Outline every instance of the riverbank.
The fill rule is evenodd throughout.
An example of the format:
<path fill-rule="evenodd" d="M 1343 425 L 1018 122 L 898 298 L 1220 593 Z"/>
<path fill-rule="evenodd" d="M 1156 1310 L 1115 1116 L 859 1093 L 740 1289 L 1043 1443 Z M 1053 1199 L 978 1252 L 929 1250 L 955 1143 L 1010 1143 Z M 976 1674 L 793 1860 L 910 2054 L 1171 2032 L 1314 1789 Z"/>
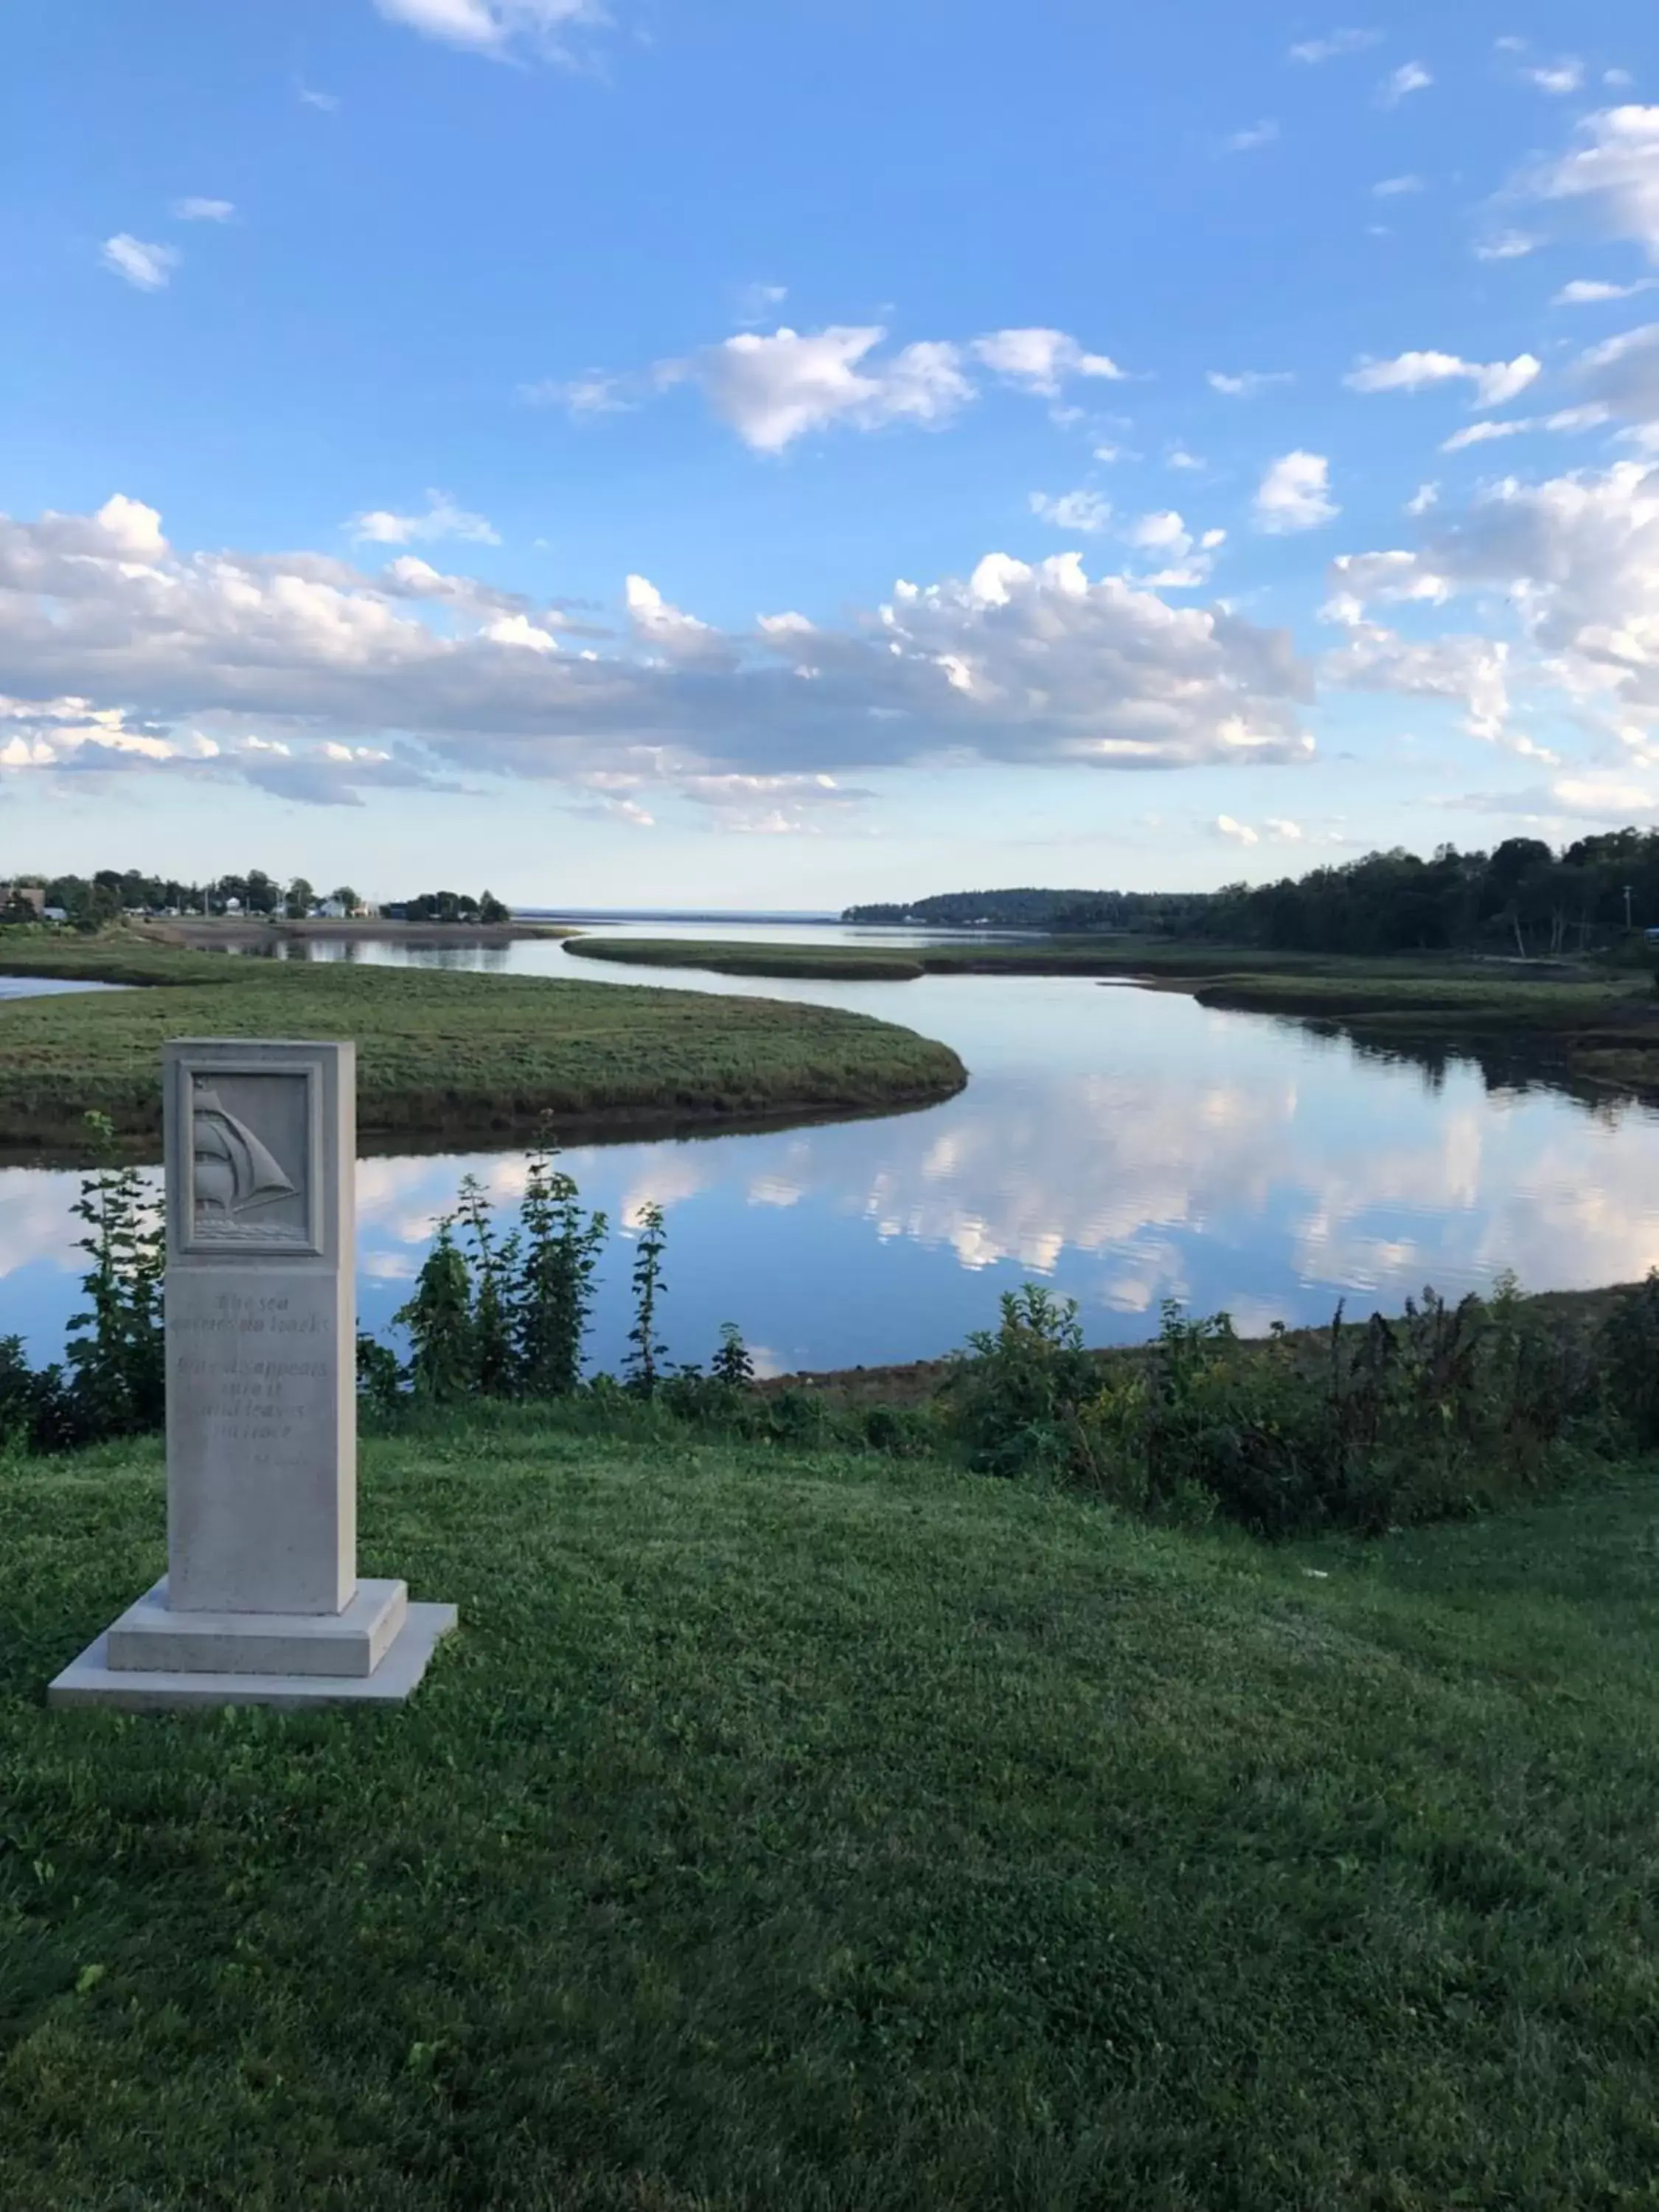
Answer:
<path fill-rule="evenodd" d="M 568 949 L 580 957 L 750 975 L 902 982 L 927 975 L 1078 975 L 1188 994 L 1208 1008 L 1284 1016 L 1349 1038 L 1358 1047 L 1434 1067 L 1456 1054 L 1476 1060 L 1494 1088 L 1543 1083 L 1587 1098 L 1626 1096 L 1659 1103 L 1659 994 L 1648 970 L 1490 959 L 1356 959 L 1273 954 L 1129 939 L 875 947 L 702 944 L 689 941 L 583 938 Z"/>
<path fill-rule="evenodd" d="M 154 1144 L 160 1129 L 160 1046 L 179 1035 L 350 1036 L 359 1044 L 358 1127 L 367 1148 L 529 1139 L 550 1115 L 562 1141 L 625 1133 L 664 1133 L 892 1111 L 936 1103 L 961 1089 L 967 1075 L 955 1053 L 898 1026 L 836 1009 L 674 991 L 616 991 L 603 984 L 416 969 L 252 960 L 165 948 L 128 935 L 3 949 L 9 971 L 147 987 L 122 992 L 0 1002 L 0 1146 L 44 1163 L 77 1164 L 85 1155 L 81 1116 L 92 1109 L 107 1115 L 129 1147 Z"/>
<path fill-rule="evenodd" d="M 364 1567 L 460 1600 L 462 1624 L 410 1708 L 390 1717 L 48 1714 L 41 1684 L 166 1563 L 160 1445 L 10 1465 L 0 1497 L 0 1581 L 11 1595 L 0 1673 L 8 1854 L 0 1862 L 0 2038 L 7 2050 L 0 2200 L 20 2205 L 331 2203 L 428 2212 L 463 2202 L 605 2212 L 648 2206 L 878 2205 L 1230 2207 L 1636 2204 L 1653 2174 L 1652 1837 L 1659 1829 L 1659 1482 L 1648 1462 L 1549 1504 L 1390 1539 L 1278 1546 L 1138 1528 L 1085 1501 L 918 1462 L 695 1443 L 639 1425 L 602 1437 L 516 1408 L 458 1416 L 364 1448 Z"/>
<path fill-rule="evenodd" d="M 504 946 L 520 940 L 543 939 L 558 940 L 579 934 L 575 929 L 557 924 L 514 921 L 501 924 L 412 922 L 380 918 L 333 920 L 181 916 L 134 924 L 133 933 L 151 943 L 193 950 L 268 953 L 284 945 L 314 940 L 399 944 L 422 950 L 458 946 Z"/>

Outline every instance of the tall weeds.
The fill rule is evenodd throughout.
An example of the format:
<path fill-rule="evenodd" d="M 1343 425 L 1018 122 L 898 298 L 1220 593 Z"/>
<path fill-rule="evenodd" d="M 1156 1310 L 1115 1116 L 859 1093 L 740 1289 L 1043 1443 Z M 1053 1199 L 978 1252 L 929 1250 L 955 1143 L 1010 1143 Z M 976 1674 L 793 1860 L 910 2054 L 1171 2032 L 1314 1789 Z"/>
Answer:
<path fill-rule="evenodd" d="M 383 1417 L 475 1399 L 580 1401 L 595 1420 L 647 1419 L 791 1445 L 831 1444 L 902 1456 L 948 1450 L 988 1474 L 1075 1486 L 1157 1520 L 1228 1518 L 1267 1537 L 1333 1526 L 1371 1532 L 1429 1517 L 1472 1511 L 1555 1480 L 1595 1459 L 1659 1449 L 1659 1273 L 1613 1300 L 1595 1324 L 1522 1297 L 1512 1278 L 1454 1304 L 1427 1289 L 1397 1317 L 1349 1323 L 1340 1306 L 1328 1330 L 1241 1340 L 1225 1313 L 1194 1318 L 1166 1304 L 1158 1339 L 1138 1352 L 1087 1351 L 1074 1302 L 1031 1283 L 1002 1295 L 999 1326 L 971 1335 L 937 1402 L 924 1407 L 840 1405 L 821 1390 L 757 1388 L 754 1356 L 729 1322 L 707 1370 L 670 1363 L 662 1328 L 667 1222 L 659 1205 L 642 1207 L 630 1268 L 633 1313 L 621 1383 L 586 1371 L 586 1352 L 609 1229 L 544 1141 L 531 1156 L 518 1220 L 502 1234 L 484 1184 L 467 1176 L 397 1316 L 408 1351 L 359 1336 L 357 1378 L 365 1406 Z M 163 1246 L 160 1202 L 137 1170 L 115 1163 L 109 1123 L 88 1116 L 100 1154 L 75 1203 L 87 1265 L 64 1363 L 33 1370 L 16 1338 L 0 1340 L 0 1446 L 47 1452 L 160 1427 L 164 1415 Z"/>

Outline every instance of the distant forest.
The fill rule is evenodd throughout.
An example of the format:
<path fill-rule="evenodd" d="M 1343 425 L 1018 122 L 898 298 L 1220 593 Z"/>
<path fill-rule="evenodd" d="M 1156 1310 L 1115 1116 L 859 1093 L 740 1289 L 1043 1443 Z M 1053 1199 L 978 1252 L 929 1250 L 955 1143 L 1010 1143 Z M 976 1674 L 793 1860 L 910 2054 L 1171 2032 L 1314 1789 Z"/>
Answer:
<path fill-rule="evenodd" d="M 911 902 L 866 904 L 847 908 L 841 919 L 848 923 L 878 924 L 916 923 L 939 926 L 1088 932 L 1173 929 L 1179 921 L 1207 903 L 1207 895 L 1124 892 L 1093 890 L 1058 890 L 1029 888 L 941 894 Z"/>
<path fill-rule="evenodd" d="M 1285 951 L 1355 954 L 1461 950 L 1517 952 L 1526 957 L 1583 953 L 1607 947 L 1635 930 L 1659 927 L 1659 831 L 1629 828 L 1579 840 L 1559 852 L 1535 838 L 1510 838 L 1489 853 L 1441 846 L 1428 860 L 1397 848 L 1266 884 L 1232 884 L 1210 894 L 1022 890 L 947 894 L 904 904 L 860 905 L 845 910 L 848 922 L 927 924 L 1104 933 L 1130 932 Z"/>

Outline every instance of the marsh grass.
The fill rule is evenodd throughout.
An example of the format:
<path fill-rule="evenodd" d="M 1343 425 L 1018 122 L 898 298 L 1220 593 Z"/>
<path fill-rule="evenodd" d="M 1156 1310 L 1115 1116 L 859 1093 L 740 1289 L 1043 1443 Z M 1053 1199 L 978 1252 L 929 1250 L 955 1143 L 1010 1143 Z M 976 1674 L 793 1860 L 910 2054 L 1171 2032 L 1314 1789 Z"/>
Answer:
<path fill-rule="evenodd" d="M 895 1025 L 834 1008 L 532 977 L 235 958 L 112 941 L 65 947 L 37 939 L 38 949 L 3 947 L 7 972 L 52 974 L 149 986 L 118 994 L 65 994 L 0 1004 L 0 1142 L 61 1152 L 70 1127 L 88 1108 L 106 1114 L 124 1139 L 153 1138 L 161 1126 L 160 1052 L 166 1039 L 187 1036 L 354 1037 L 359 1048 L 359 1127 L 366 1139 L 532 1136 L 554 1115 L 563 1133 L 868 1111 L 931 1103 L 957 1091 L 967 1078 L 954 1052 Z"/>
<path fill-rule="evenodd" d="M 1378 1542 L 1281 1546 L 1139 1528 L 1089 1501 L 915 1462 L 688 1442 L 641 1406 L 603 1437 L 519 1407 L 432 1419 L 366 1448 L 363 1566 L 460 1602 L 462 1623 L 412 1706 L 394 1715 L 141 1717 L 44 1711 L 41 1684 L 162 1566 L 160 1448 L 133 1444 L 0 1474 L 0 2203 L 38 2212 L 1441 2212 L 1453 2205 L 1603 2212 L 1654 2202 L 1659 1871 L 1659 1479 L 1643 1463 L 1568 1501 Z"/>

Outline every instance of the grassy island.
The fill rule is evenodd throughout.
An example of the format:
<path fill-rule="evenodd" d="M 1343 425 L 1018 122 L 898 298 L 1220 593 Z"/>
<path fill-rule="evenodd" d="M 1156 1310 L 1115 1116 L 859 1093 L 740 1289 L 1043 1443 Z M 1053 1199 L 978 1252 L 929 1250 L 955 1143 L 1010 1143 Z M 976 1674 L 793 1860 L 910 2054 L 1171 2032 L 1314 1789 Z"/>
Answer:
<path fill-rule="evenodd" d="M 185 1035 L 351 1036 L 359 1043 L 359 1127 L 368 1143 L 526 1137 L 550 1113 L 562 1136 L 897 1109 L 949 1097 L 967 1079 L 955 1053 L 899 1026 L 830 1008 L 556 980 L 329 963 L 237 959 L 114 938 L 81 944 L 39 938 L 0 948 L 3 972 L 146 987 L 118 994 L 88 993 L 0 1001 L 0 1143 L 76 1157 L 79 1117 L 90 1109 L 107 1114 L 124 1138 L 152 1141 L 160 1127 L 159 1051 L 164 1039 Z"/>
<path fill-rule="evenodd" d="M 1126 981 L 1192 994 L 1203 1006 L 1296 1018 L 1346 1035 L 1362 1048 L 1433 1063 L 1457 1054 L 1478 1060 L 1494 1083 L 1541 1079 L 1586 1095 L 1620 1092 L 1659 1099 L 1659 994 L 1647 969 L 1492 958 L 1304 956 L 1126 938 L 1091 940 L 1063 937 L 901 946 L 710 944 L 686 940 L 580 939 L 568 948 L 582 957 L 739 975 L 898 982 L 928 975 L 1066 975 Z"/>
<path fill-rule="evenodd" d="M 164 1564 L 160 1445 L 7 1464 L 0 1489 L 0 2203 L 36 2208 L 337 2205 L 394 2212 L 483 2204 L 586 2212 L 864 2212 L 872 2206 L 1165 2211 L 1510 2205 L 1522 2212 L 1648 2203 L 1656 2168 L 1655 1838 L 1659 1832 L 1659 1474 L 1635 1461 L 1552 1503 L 1380 1540 L 1282 1544 L 1143 1528 L 1084 1499 L 919 1462 L 691 1440 L 638 1419 L 599 1435 L 543 1408 L 440 1419 L 365 1449 L 364 1567 L 460 1600 L 463 1627 L 399 1714 L 125 1717 L 43 1711 L 41 1685 Z"/>

